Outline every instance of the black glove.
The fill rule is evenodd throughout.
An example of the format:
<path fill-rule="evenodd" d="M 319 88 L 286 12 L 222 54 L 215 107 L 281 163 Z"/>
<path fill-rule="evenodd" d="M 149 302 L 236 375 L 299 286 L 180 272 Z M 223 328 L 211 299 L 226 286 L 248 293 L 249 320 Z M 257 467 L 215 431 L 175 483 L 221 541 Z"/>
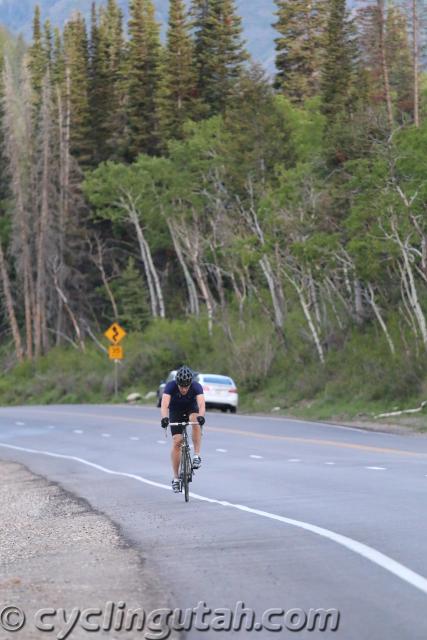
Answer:
<path fill-rule="evenodd" d="M 198 416 L 197 419 L 197 421 L 202 428 L 205 423 L 205 418 L 202 416 Z"/>
<path fill-rule="evenodd" d="M 169 423 L 169 418 L 167 417 L 165 417 L 161 419 L 161 424 L 162 428 L 166 429 L 168 427 Z"/>

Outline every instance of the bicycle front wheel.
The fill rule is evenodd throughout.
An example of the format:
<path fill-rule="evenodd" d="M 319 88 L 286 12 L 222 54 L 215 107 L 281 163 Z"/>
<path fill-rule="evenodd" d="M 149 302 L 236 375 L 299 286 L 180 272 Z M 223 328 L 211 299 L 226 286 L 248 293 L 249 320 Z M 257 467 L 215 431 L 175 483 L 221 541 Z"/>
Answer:
<path fill-rule="evenodd" d="M 189 500 L 189 476 L 191 472 L 191 467 L 189 466 L 191 462 L 188 451 L 184 449 L 183 462 L 183 485 L 185 500 L 187 503 Z"/>

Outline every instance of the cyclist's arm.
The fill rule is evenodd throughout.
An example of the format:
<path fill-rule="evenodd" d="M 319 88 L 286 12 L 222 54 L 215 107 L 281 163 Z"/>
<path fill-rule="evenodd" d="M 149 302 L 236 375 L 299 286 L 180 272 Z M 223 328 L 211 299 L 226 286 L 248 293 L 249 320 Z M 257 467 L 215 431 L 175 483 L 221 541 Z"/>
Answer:
<path fill-rule="evenodd" d="M 163 393 L 162 397 L 161 406 L 161 418 L 169 417 L 169 408 L 171 397 L 171 395 Z"/>
<path fill-rule="evenodd" d="M 205 402 L 205 398 L 203 394 L 196 395 L 196 399 L 199 409 L 198 415 L 205 417 L 206 407 Z"/>

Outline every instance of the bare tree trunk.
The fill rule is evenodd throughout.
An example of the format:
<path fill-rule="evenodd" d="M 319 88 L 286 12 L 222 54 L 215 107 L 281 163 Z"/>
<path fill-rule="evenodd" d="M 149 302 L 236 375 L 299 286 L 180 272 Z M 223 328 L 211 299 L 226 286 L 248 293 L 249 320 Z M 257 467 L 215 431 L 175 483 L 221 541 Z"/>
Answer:
<path fill-rule="evenodd" d="M 154 284 L 156 294 L 157 304 L 158 313 L 161 318 L 165 318 L 165 308 L 163 294 L 158 274 L 153 261 L 151 251 L 147 241 L 145 237 L 143 237 L 143 241 L 145 245 L 145 249 L 149 268 L 151 272 Z"/>
<path fill-rule="evenodd" d="M 320 338 L 314 322 L 310 311 L 309 306 L 306 300 L 301 286 L 297 282 L 295 277 L 291 277 L 284 268 L 283 272 L 285 276 L 295 289 L 297 293 L 298 297 L 312 335 L 320 361 L 324 366 L 325 360 L 324 353 Z"/>
<path fill-rule="evenodd" d="M 197 282 L 206 305 L 208 316 L 208 330 L 210 337 L 213 332 L 213 328 L 214 306 L 212 302 L 212 297 L 209 288 L 197 259 L 195 259 L 193 264 L 193 268 L 195 272 Z"/>
<path fill-rule="evenodd" d="M 358 326 L 362 325 L 364 320 L 363 297 L 363 293 L 361 283 L 356 277 L 354 280 L 354 299 L 355 319 Z"/>
<path fill-rule="evenodd" d="M 176 228 L 175 230 L 184 246 L 187 253 L 190 257 L 196 282 L 206 306 L 208 317 L 208 327 L 209 335 L 212 335 L 213 329 L 213 323 L 215 303 L 206 278 L 201 267 L 200 256 L 200 234 L 196 224 L 190 231 L 186 228 Z"/>
<path fill-rule="evenodd" d="M 61 290 L 63 287 L 64 258 L 66 222 L 68 218 L 69 202 L 70 180 L 70 121 L 71 117 L 70 108 L 70 92 L 71 90 L 70 69 L 67 64 L 65 71 L 65 107 L 62 99 L 61 88 L 57 86 L 56 93 L 56 97 L 58 116 L 59 160 L 59 196 L 58 200 L 59 220 L 59 234 L 57 255 L 60 267 L 59 272 L 60 283 Z M 56 344 L 59 345 L 63 335 L 64 313 L 64 307 L 60 297 L 58 300 L 58 310 L 56 322 Z"/>
<path fill-rule="evenodd" d="M 79 345 L 82 352 L 85 352 L 85 346 L 81 331 L 75 315 L 74 314 L 68 302 L 67 298 L 61 288 L 60 288 L 58 276 L 58 270 L 54 269 L 53 275 L 55 287 L 58 294 L 61 299 L 65 309 L 69 316 L 72 324 L 74 328 Z"/>
<path fill-rule="evenodd" d="M 284 314 L 281 302 L 283 298 L 283 294 L 280 293 L 281 286 L 274 274 L 269 259 L 265 253 L 259 261 L 261 267 L 268 285 L 273 306 L 275 322 L 276 328 L 282 331 L 284 324 Z"/>
<path fill-rule="evenodd" d="M 46 350 L 46 333 L 46 244 L 49 219 L 50 144 L 50 80 L 48 76 L 44 80 L 42 103 L 41 109 L 42 121 L 41 131 L 42 141 L 42 165 L 41 188 L 41 204 L 37 243 L 37 263 L 35 298 L 36 300 L 34 324 L 35 328 L 34 341 L 36 358 L 40 356 L 44 347 Z"/>
<path fill-rule="evenodd" d="M 101 274 L 102 281 L 106 290 L 112 306 L 114 320 L 117 320 L 119 316 L 118 312 L 118 308 L 112 291 L 105 273 L 103 258 L 103 249 L 101 241 L 98 235 L 95 235 L 95 239 L 97 247 L 97 258 L 93 259 L 96 265 Z"/>
<path fill-rule="evenodd" d="M 414 111 L 414 123 L 416 127 L 420 127 L 419 96 L 420 70 L 420 58 L 419 43 L 419 18 L 418 13 L 417 0 L 412 0 L 412 33 L 413 55 L 413 89 Z"/>
<path fill-rule="evenodd" d="M 381 61 L 383 80 L 387 109 L 387 113 L 390 129 L 393 129 L 394 120 L 393 119 L 393 109 L 391 95 L 389 75 L 389 70 L 386 56 L 385 33 L 386 24 L 385 9 L 385 0 L 377 0 L 378 15 L 379 25 L 378 23 L 379 33 L 379 45 Z"/>
<path fill-rule="evenodd" d="M 384 320 L 383 319 L 379 308 L 377 304 L 376 304 L 374 291 L 372 286 L 369 282 L 368 286 L 369 296 L 369 301 L 374 311 L 376 317 L 383 331 L 387 341 L 390 351 L 394 357 L 396 353 L 395 347 Z"/>
<path fill-rule="evenodd" d="M 24 355 L 18 323 L 16 318 L 9 277 L 5 262 L 3 250 L 1 243 L 0 244 L 0 273 L 2 282 L 2 286 L 6 304 L 7 313 L 14 341 L 17 360 L 22 363 L 24 359 Z"/>
<path fill-rule="evenodd" d="M 408 248 L 402 241 L 396 226 L 395 221 L 392 221 L 393 238 L 399 247 L 400 249 L 403 260 L 403 265 L 400 266 L 401 282 L 418 325 L 425 348 L 427 348 L 427 325 L 423 310 L 420 303 Z"/>
<path fill-rule="evenodd" d="M 129 217 L 130 222 L 134 225 L 140 250 L 141 258 L 146 276 L 149 290 L 151 309 L 152 317 L 165 317 L 165 312 L 163 296 L 158 275 L 153 262 L 150 248 L 146 240 L 140 223 L 137 209 L 137 205 L 132 195 L 128 193 L 124 193 L 117 204 L 126 211 Z"/>
<path fill-rule="evenodd" d="M 34 285 L 30 249 L 31 234 L 26 206 L 27 195 L 23 173 L 23 156 L 30 145 L 30 118 L 28 114 L 30 107 L 27 84 L 29 79 L 25 78 L 21 84 L 23 95 L 16 96 L 12 71 L 7 58 L 3 75 L 5 94 L 4 126 L 6 156 L 8 160 L 12 177 L 11 184 L 15 208 L 13 246 L 20 262 L 18 272 L 23 284 L 26 336 L 26 355 L 31 360 L 33 356 Z"/>
<path fill-rule="evenodd" d="M 427 329 L 426 320 L 420 304 L 418 294 L 412 269 L 408 257 L 404 254 L 404 266 L 401 267 L 401 274 L 403 286 L 407 296 L 411 308 L 413 312 L 419 328 L 424 345 L 427 349 Z"/>
<path fill-rule="evenodd" d="M 178 240 L 177 231 L 172 222 L 166 218 L 166 220 L 174 246 L 175 251 L 179 262 L 183 271 L 187 287 L 190 307 L 190 314 L 198 317 L 200 313 L 200 310 L 197 292 L 195 284 L 185 261 L 181 247 Z"/>

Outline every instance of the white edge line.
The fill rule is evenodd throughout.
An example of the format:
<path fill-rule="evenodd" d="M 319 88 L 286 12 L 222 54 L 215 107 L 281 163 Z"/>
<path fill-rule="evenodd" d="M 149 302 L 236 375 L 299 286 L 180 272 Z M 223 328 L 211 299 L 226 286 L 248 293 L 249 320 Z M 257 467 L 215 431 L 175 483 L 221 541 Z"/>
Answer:
<path fill-rule="evenodd" d="M 332 541 L 363 557 L 414 587 L 427 594 L 427 579 L 374 548 L 335 532 L 312 524 L 241 505 L 206 497 L 190 492 L 191 497 L 198 500 L 231 508 L 300 528 Z M 115 471 L 81 458 L 52 452 L 21 447 L 0 442 L 0 447 L 57 458 L 72 460 L 101 471 L 108 474 L 133 479 L 147 485 L 171 491 L 172 487 L 130 473 Z"/>

